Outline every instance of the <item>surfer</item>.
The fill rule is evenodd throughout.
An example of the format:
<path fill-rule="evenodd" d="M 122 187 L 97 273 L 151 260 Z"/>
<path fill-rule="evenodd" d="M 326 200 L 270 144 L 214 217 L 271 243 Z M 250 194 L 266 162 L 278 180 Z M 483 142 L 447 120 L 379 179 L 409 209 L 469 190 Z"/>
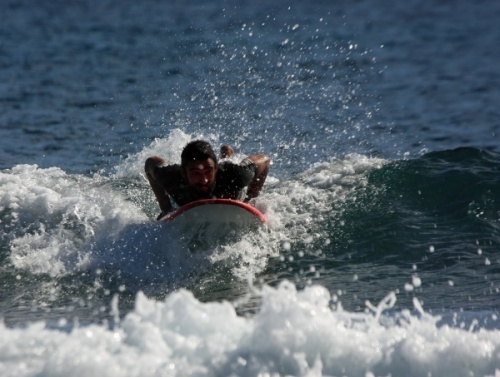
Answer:
<path fill-rule="evenodd" d="M 247 202 L 258 196 L 265 182 L 270 166 L 270 159 L 265 155 L 260 153 L 246 157 L 238 164 L 228 161 L 219 162 L 210 144 L 200 139 L 189 143 L 185 146 L 181 154 L 181 164 L 168 164 L 164 158 L 157 156 L 148 157 L 145 163 L 145 173 L 161 209 L 158 219 L 178 207 L 199 199 L 220 198 L 233 199 Z M 229 145 L 223 145 L 220 149 L 220 156 L 223 159 L 234 157 L 234 151 Z"/>

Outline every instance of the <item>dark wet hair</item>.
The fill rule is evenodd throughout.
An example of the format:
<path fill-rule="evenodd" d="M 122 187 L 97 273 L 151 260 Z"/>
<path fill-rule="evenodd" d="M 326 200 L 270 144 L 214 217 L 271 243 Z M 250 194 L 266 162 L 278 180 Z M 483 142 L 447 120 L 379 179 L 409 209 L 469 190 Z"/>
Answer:
<path fill-rule="evenodd" d="M 217 159 L 215 154 L 210 144 L 207 142 L 200 140 L 196 140 L 187 144 L 184 148 L 181 154 L 181 166 L 186 167 L 188 163 L 194 160 L 201 160 L 212 159 L 216 165 L 217 163 Z"/>

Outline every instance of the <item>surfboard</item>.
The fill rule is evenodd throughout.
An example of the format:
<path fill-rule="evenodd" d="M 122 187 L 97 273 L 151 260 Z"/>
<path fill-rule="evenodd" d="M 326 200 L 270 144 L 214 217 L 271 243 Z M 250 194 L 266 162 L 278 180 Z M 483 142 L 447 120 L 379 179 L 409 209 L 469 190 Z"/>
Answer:
<path fill-rule="evenodd" d="M 258 235 L 260 230 L 266 230 L 267 217 L 260 211 L 252 205 L 239 201 L 227 199 L 205 199 L 203 200 L 195 201 L 181 207 L 158 220 L 159 225 L 164 228 L 170 242 L 176 242 L 179 248 L 184 248 L 191 252 L 212 252 L 219 246 L 233 244 L 249 236 L 250 241 L 254 234 Z"/>
<path fill-rule="evenodd" d="M 217 225 L 228 224 L 232 225 L 237 228 L 254 228 L 257 226 L 261 226 L 267 222 L 266 216 L 256 208 L 250 204 L 235 200 L 229 199 L 202 199 L 185 205 L 159 219 L 159 221 L 166 222 L 170 222 L 174 224 L 190 226 L 194 227 L 200 224 L 213 224 Z"/>

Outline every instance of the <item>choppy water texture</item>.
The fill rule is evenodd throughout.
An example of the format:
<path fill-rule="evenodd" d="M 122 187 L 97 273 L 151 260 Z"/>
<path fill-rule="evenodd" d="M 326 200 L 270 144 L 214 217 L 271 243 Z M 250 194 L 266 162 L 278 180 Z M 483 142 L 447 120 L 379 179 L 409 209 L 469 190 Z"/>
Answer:
<path fill-rule="evenodd" d="M 500 257 L 500 217 L 499 84 L 500 2 L 414 1 L 389 4 L 383 1 L 291 2 L 146 2 L 83 1 L 36 4 L 26 1 L 5 1 L 0 6 L 3 21 L 0 30 L 0 272 L 0 375 L 5 376 L 182 376 L 265 376 L 494 376 L 500 374 Z M 234 145 L 239 158 L 262 150 L 273 159 L 272 171 L 256 205 L 268 215 L 270 226 L 229 239 L 186 234 L 179 238 L 168 225 L 153 222 L 159 211 L 142 171 L 145 158 L 156 153 L 176 163 L 183 145 L 196 138 Z"/>

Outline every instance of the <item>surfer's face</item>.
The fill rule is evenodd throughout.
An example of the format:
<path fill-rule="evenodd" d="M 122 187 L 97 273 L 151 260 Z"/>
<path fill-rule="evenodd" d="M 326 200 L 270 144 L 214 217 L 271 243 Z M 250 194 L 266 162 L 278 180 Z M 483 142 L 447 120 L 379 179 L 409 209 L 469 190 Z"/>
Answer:
<path fill-rule="evenodd" d="M 210 158 L 205 160 L 195 160 L 188 163 L 184 170 L 184 175 L 190 186 L 200 197 L 210 197 L 215 186 L 215 180 L 217 169 L 216 163 Z"/>

